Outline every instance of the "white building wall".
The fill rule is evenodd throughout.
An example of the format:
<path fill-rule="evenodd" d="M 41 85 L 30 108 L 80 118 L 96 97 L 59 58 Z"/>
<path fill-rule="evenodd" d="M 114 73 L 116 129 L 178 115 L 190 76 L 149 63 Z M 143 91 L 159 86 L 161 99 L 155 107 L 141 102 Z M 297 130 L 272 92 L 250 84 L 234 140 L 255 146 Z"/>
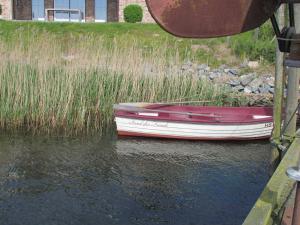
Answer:
<path fill-rule="evenodd" d="M 3 19 L 12 19 L 12 0 L 0 0 L 0 4 L 2 7 L 2 15 L 0 15 L 0 18 Z"/>

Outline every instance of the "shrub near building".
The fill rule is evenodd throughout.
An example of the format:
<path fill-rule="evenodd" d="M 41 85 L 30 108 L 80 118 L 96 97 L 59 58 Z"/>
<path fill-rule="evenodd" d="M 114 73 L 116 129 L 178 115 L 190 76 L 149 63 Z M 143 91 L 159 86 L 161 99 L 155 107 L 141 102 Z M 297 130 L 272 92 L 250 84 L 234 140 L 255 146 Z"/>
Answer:
<path fill-rule="evenodd" d="M 143 17 L 143 11 L 141 6 L 140 5 L 132 4 L 127 6 L 124 9 L 124 18 L 125 22 L 133 23 L 140 22 L 142 21 Z"/>

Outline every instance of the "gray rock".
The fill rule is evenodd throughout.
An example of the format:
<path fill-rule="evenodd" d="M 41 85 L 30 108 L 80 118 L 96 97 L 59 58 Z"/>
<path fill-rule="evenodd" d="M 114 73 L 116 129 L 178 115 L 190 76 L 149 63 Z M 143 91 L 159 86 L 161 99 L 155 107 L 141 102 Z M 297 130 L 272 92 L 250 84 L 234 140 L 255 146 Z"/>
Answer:
<path fill-rule="evenodd" d="M 222 73 L 224 71 L 221 69 L 214 69 L 210 72 L 217 73 Z"/>
<path fill-rule="evenodd" d="M 211 72 L 209 73 L 209 77 L 212 81 L 213 80 L 218 77 L 220 77 L 222 74 L 219 72 Z"/>
<path fill-rule="evenodd" d="M 229 75 L 238 76 L 240 74 L 240 70 L 238 69 L 230 69 L 228 72 Z"/>
<path fill-rule="evenodd" d="M 187 60 L 184 64 L 191 66 L 194 64 L 189 60 Z"/>
<path fill-rule="evenodd" d="M 250 86 L 246 86 L 244 89 L 244 93 L 245 93 L 249 94 L 253 92 L 252 88 Z"/>
<path fill-rule="evenodd" d="M 189 74 L 193 74 L 195 72 L 193 68 L 190 68 L 185 71 Z"/>
<path fill-rule="evenodd" d="M 222 85 L 226 84 L 230 80 L 230 76 L 226 74 L 222 73 L 224 74 L 218 74 L 218 76 L 214 79 L 214 83 L 216 83 Z"/>
<path fill-rule="evenodd" d="M 270 77 L 272 76 L 268 77 L 265 79 L 265 83 L 269 85 L 270 87 L 274 87 L 275 80 L 274 77 Z"/>
<path fill-rule="evenodd" d="M 259 92 L 262 94 L 268 94 L 270 89 L 270 86 L 265 84 L 260 87 L 259 88 Z"/>
<path fill-rule="evenodd" d="M 227 67 L 228 68 L 229 67 L 225 64 L 221 64 L 223 65 L 219 66 L 219 69 L 224 71 Z"/>
<path fill-rule="evenodd" d="M 190 69 L 190 66 L 185 64 L 183 65 L 182 65 L 181 69 L 182 71 L 186 71 L 186 70 Z"/>
<path fill-rule="evenodd" d="M 240 82 L 243 86 L 247 86 L 250 82 L 254 80 L 256 76 L 257 75 L 253 73 L 251 74 L 247 74 L 240 77 Z"/>
<path fill-rule="evenodd" d="M 199 70 L 198 72 L 198 76 L 201 77 L 208 77 L 209 74 L 204 70 Z"/>
<path fill-rule="evenodd" d="M 209 73 L 209 76 L 208 76 L 210 80 L 212 80 L 216 77 L 215 73 Z"/>
<path fill-rule="evenodd" d="M 197 70 L 200 71 L 209 72 L 210 71 L 210 67 L 207 65 L 205 64 L 201 64 L 197 66 Z"/>
<path fill-rule="evenodd" d="M 190 61 L 185 62 L 181 67 L 181 70 L 185 71 L 186 70 L 191 69 L 189 68 L 193 67 L 193 63 Z"/>
<path fill-rule="evenodd" d="M 199 76 L 199 79 L 206 82 L 210 82 L 210 80 L 208 76 Z"/>
<path fill-rule="evenodd" d="M 269 88 L 269 93 L 274 94 L 274 88 Z"/>
<path fill-rule="evenodd" d="M 237 87 L 236 86 L 240 85 L 240 81 L 238 80 L 230 80 L 226 83 L 233 87 Z"/>
<path fill-rule="evenodd" d="M 255 78 L 255 79 L 251 81 L 248 85 L 251 87 L 253 92 L 256 92 L 263 83 L 263 82 L 262 78 Z"/>
<path fill-rule="evenodd" d="M 207 75 L 204 70 L 198 70 L 198 76 L 206 76 Z"/>
<path fill-rule="evenodd" d="M 235 87 L 234 86 L 233 90 L 236 91 L 240 92 L 244 90 L 244 87 L 241 85 L 239 85 Z"/>
<path fill-rule="evenodd" d="M 199 64 L 197 67 L 198 70 L 204 69 L 208 66 L 205 64 Z"/>
<path fill-rule="evenodd" d="M 231 70 L 229 68 L 225 68 L 224 71 L 226 73 L 227 73 Z"/>
<path fill-rule="evenodd" d="M 218 77 L 213 74 L 211 74 L 210 76 L 209 74 L 209 78 L 212 82 L 216 77 Z"/>

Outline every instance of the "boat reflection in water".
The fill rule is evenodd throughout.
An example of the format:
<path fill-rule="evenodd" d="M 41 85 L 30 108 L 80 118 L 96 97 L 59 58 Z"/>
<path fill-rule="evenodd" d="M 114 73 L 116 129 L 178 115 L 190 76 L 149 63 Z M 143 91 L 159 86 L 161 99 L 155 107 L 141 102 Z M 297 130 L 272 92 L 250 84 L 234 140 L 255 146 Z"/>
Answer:
<path fill-rule="evenodd" d="M 178 225 L 187 224 L 217 225 L 221 224 L 240 225 L 267 181 L 268 175 L 269 144 L 265 142 L 220 143 L 178 141 L 147 139 L 118 139 L 114 136 L 108 136 L 101 139 L 97 137 L 84 139 L 16 136 L 18 137 L 0 136 L 0 208 L 0 224 L 28 224 L 32 225 L 65 224 L 114 224 L 118 225 L 137 224 L 153 225 L 162 224 Z"/>
<path fill-rule="evenodd" d="M 135 196 L 136 201 L 145 207 L 151 209 L 148 219 L 154 216 L 158 219 L 165 220 L 172 224 L 241 224 L 268 179 L 269 143 L 260 141 L 251 143 L 247 142 L 200 142 L 147 139 L 122 138 L 117 141 L 116 148 L 119 160 L 123 161 L 127 169 L 123 171 L 123 178 L 126 173 L 127 177 L 123 181 L 126 192 Z"/>

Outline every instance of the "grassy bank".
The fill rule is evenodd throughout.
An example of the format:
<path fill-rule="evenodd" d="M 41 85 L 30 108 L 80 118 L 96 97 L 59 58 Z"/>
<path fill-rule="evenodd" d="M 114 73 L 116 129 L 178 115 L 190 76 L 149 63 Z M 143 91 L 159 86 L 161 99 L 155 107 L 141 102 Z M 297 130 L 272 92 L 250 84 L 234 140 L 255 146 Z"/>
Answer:
<path fill-rule="evenodd" d="M 272 27 L 270 23 L 266 23 L 256 31 L 247 32 L 239 35 L 237 35 L 230 39 L 229 44 L 230 48 L 231 48 L 233 53 L 240 57 L 245 58 L 252 60 L 263 60 L 268 63 L 275 63 L 275 48 L 276 40 L 274 37 L 274 33 Z"/>
<path fill-rule="evenodd" d="M 217 58 L 214 53 L 219 51 L 217 45 L 223 43 L 223 39 L 216 39 L 202 40 L 177 38 L 167 33 L 155 24 L 136 24 L 118 23 L 100 24 L 90 23 L 86 24 L 72 23 L 59 23 L 29 22 L 18 22 L 0 21 L 0 39 L 9 45 L 13 45 L 21 40 L 23 43 L 24 47 L 29 47 L 32 43 L 32 36 L 36 36 L 36 38 L 46 33 L 51 34 L 51 38 L 56 40 L 57 44 L 61 45 L 65 51 L 73 47 L 72 39 L 81 42 L 88 36 L 101 38 L 101 43 L 94 43 L 96 48 L 97 46 L 109 48 L 116 44 L 121 48 L 127 49 L 129 47 L 134 43 L 136 47 L 143 51 L 143 54 L 148 54 L 158 50 L 162 47 L 168 46 L 166 54 L 173 55 L 177 54 L 177 56 L 182 60 L 186 59 L 195 60 L 215 66 L 216 66 L 226 63 L 226 59 Z"/>
<path fill-rule="evenodd" d="M 71 43 L 69 42 L 70 38 L 76 38 L 81 39 L 82 36 L 96 36 L 101 37 L 103 41 L 101 44 L 110 47 L 114 42 L 121 43 L 119 47 L 127 48 L 133 41 L 137 47 L 144 50 L 144 55 L 151 51 L 156 51 L 162 44 L 168 46 L 168 54 L 178 54 L 181 60 L 188 59 L 199 62 L 208 64 L 213 67 L 223 64 L 234 65 L 238 65 L 244 58 L 252 60 L 263 60 L 269 63 L 274 63 L 274 54 L 275 42 L 273 39 L 274 35 L 270 23 L 267 23 L 261 27 L 256 38 L 255 31 L 251 31 L 240 35 L 236 35 L 229 38 L 197 39 L 191 39 L 177 38 L 167 33 L 155 24 L 139 24 L 117 23 L 104 23 L 106 24 L 90 23 L 85 24 L 77 23 L 57 23 L 2 21 L 0 19 L 0 40 L 4 41 L 8 44 L 13 44 L 21 39 L 25 45 L 31 45 L 32 35 L 38 36 L 44 33 L 49 33 L 56 38 L 59 43 L 67 49 Z M 229 57 L 230 52 L 238 56 L 237 58 Z"/>
<path fill-rule="evenodd" d="M 229 102 L 232 98 L 227 98 L 225 90 L 221 87 L 206 83 L 200 80 L 196 76 L 179 74 L 177 66 L 180 58 L 168 54 L 168 47 L 166 43 L 162 43 L 159 49 L 146 53 L 134 42 L 126 48 L 119 46 L 120 43 L 116 42 L 108 48 L 101 37 L 95 36 L 70 37 L 67 45 L 57 41 L 56 36 L 46 32 L 38 35 L 31 35 L 27 41 L 32 44 L 22 42 L 22 37 L 9 45 L 2 41 L 0 45 L 0 124 L 2 128 L 10 130 L 19 129 L 24 129 L 37 132 L 50 132 L 57 131 L 67 133 L 87 132 L 100 131 L 112 122 L 112 104 L 120 102 L 126 102 L 145 101 L 149 102 L 166 101 L 174 101 L 179 99 L 198 100 L 209 100 L 210 104 L 219 105 L 223 104 L 225 97 Z"/>
<path fill-rule="evenodd" d="M 74 134 L 76 133 L 101 131 L 111 125 L 113 121 L 112 105 L 119 102 L 165 102 L 185 100 L 199 100 L 208 101 L 208 105 L 236 105 L 243 104 L 245 99 L 236 97 L 223 87 L 209 83 L 192 74 L 184 74 L 180 69 L 183 61 L 189 60 L 214 64 L 219 64 L 226 60 L 221 58 L 215 61 L 214 54 L 219 52 L 217 47 L 224 44 L 224 39 L 198 40 L 179 39 L 168 35 L 155 25 L 102 24 L 66 24 L 2 22 L 0 24 L 0 128 L 7 130 L 23 130 L 33 132 Z"/>

